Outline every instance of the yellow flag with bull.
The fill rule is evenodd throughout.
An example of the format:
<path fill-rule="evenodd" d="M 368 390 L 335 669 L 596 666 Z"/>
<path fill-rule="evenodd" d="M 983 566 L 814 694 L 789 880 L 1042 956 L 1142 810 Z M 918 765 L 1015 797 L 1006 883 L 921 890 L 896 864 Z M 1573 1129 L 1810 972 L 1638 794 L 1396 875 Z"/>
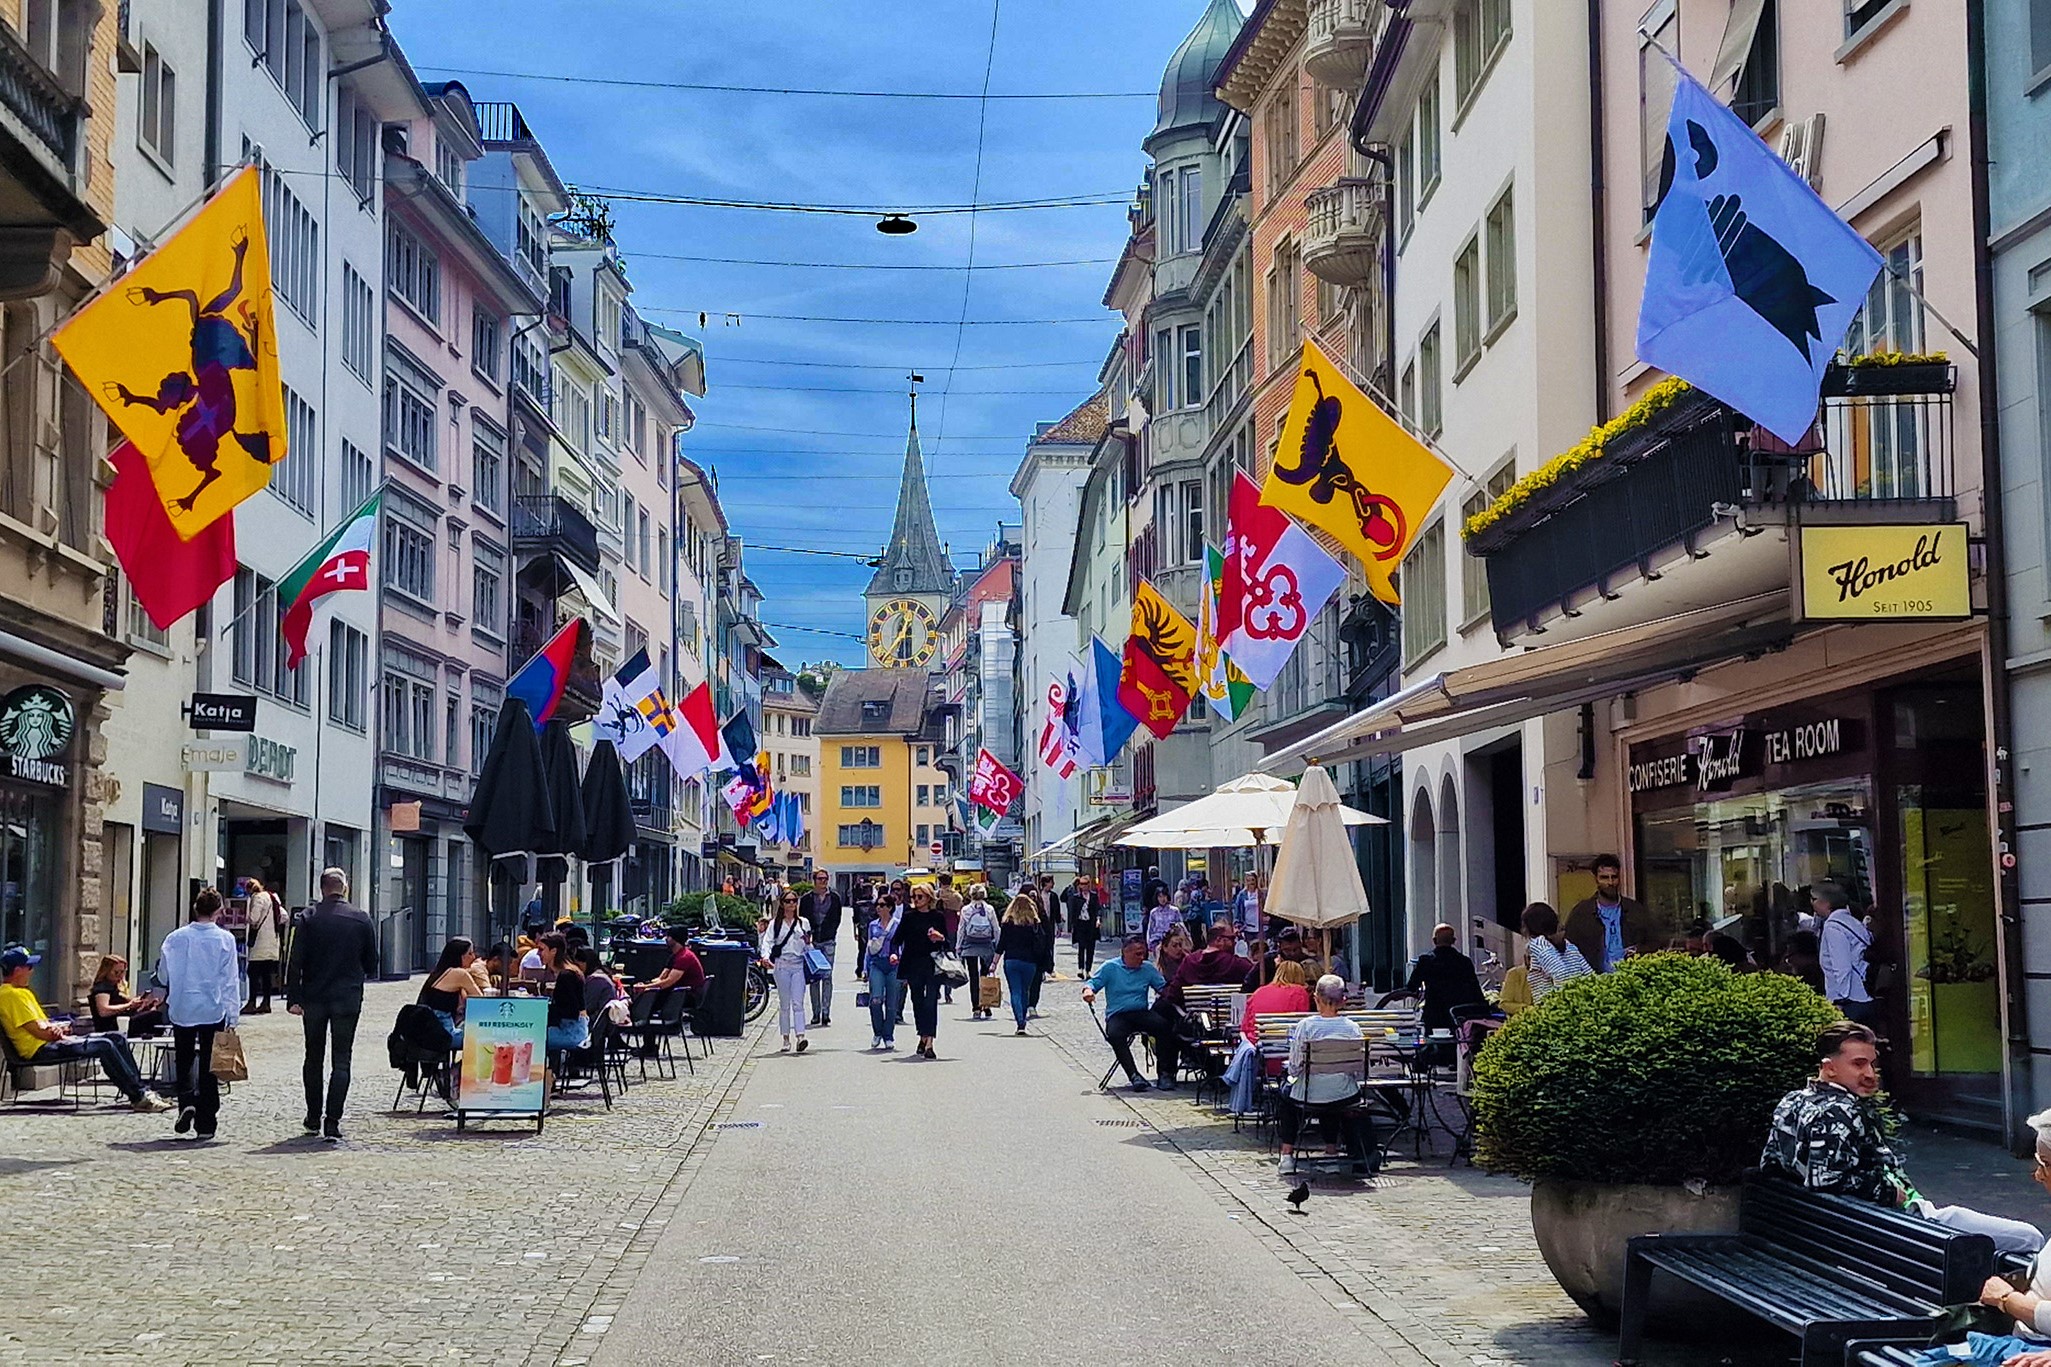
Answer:
<path fill-rule="evenodd" d="M 175 531 L 188 540 L 269 483 L 273 467 L 287 456 L 287 429 L 273 320 L 271 276 L 257 168 L 238 172 L 182 229 L 68 321 L 50 340 L 122 434 L 141 451 Z"/>
<path fill-rule="evenodd" d="M 1400 603 L 1391 578 L 1452 476 L 1452 470 L 1339 372 L 1313 341 L 1304 341 L 1297 384 L 1268 477 L 1262 487 L 1261 501 L 1329 534 L 1363 564 L 1372 593 L 1387 605 Z"/>

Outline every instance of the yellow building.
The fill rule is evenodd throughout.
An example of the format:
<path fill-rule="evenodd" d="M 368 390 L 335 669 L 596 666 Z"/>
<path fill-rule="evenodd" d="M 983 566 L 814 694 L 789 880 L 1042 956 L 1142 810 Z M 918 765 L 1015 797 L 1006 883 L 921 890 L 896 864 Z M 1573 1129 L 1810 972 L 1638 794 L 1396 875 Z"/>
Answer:
<path fill-rule="evenodd" d="M 817 806 L 819 813 L 813 844 L 815 863 L 831 873 L 844 892 L 856 877 L 891 877 L 931 862 L 930 848 L 917 846 L 916 836 L 922 817 L 930 836 L 936 813 L 915 803 L 916 786 L 946 783 L 946 775 L 931 763 L 937 755 L 941 729 L 931 703 L 932 678 L 920 669 L 870 669 L 837 673 L 822 699 L 812 727 L 818 746 Z"/>

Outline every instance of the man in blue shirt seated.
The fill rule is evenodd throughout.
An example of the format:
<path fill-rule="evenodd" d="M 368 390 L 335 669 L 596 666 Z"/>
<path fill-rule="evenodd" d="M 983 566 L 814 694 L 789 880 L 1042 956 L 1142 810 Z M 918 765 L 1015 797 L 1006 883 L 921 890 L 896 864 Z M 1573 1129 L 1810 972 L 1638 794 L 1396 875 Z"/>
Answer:
<path fill-rule="evenodd" d="M 1130 1042 L 1135 1035 L 1145 1034 L 1153 1037 L 1159 1088 L 1174 1091 L 1178 1054 L 1174 1022 L 1162 1011 L 1153 1008 L 1152 1003 L 1167 986 L 1165 978 L 1147 958 L 1146 936 L 1132 933 L 1124 938 L 1120 958 L 1099 964 L 1082 993 L 1082 1000 L 1092 1003 L 1101 990 L 1106 1000 L 1105 1032 L 1118 1061 L 1134 1090 L 1147 1091 L 1149 1084 L 1141 1075 L 1132 1056 Z"/>

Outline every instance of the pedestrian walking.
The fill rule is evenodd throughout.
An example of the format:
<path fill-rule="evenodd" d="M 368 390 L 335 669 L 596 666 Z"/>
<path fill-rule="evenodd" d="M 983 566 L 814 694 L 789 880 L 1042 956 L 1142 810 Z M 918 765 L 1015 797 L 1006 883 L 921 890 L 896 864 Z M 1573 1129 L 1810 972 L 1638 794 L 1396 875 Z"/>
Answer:
<path fill-rule="evenodd" d="M 854 884 L 854 899 L 852 907 L 858 950 L 855 974 L 858 981 L 866 982 L 868 975 L 868 928 L 880 911 L 877 888 L 858 878 Z"/>
<path fill-rule="evenodd" d="M 303 1079 L 307 1109 L 301 1125 L 307 1133 L 319 1133 L 326 1142 L 340 1142 L 340 1123 L 350 1083 L 354 1040 L 361 1012 L 364 982 L 379 971 L 375 933 L 370 917 L 347 901 L 348 878 L 341 868 L 329 867 L 319 877 L 321 897 L 294 934 L 284 988 L 289 1012 L 302 1017 L 305 1040 Z"/>
<path fill-rule="evenodd" d="M 901 989 L 898 968 L 900 956 L 893 943 L 903 912 L 886 891 L 875 898 L 876 915 L 865 928 L 862 938 L 869 996 L 869 1008 L 874 1038 L 871 1047 L 873 1051 L 892 1051 Z"/>
<path fill-rule="evenodd" d="M 1088 879 L 1078 879 L 1067 894 L 1070 935 L 1076 952 L 1079 976 L 1086 979 L 1091 975 L 1097 943 L 1101 933 L 1102 898 Z"/>
<path fill-rule="evenodd" d="M 1051 877 L 1043 875 L 1036 890 L 1030 886 L 1020 890 L 1033 901 L 1039 920 L 1035 928 L 1039 938 L 1038 970 L 1032 978 L 1028 993 L 1028 1009 L 1031 1016 L 1037 1018 L 1042 985 L 1055 971 L 1055 955 L 1060 923 L 1059 903 L 1053 889 Z"/>
<path fill-rule="evenodd" d="M 1812 906 L 1822 919 L 1819 940 L 1821 966 L 1826 986 L 1826 995 L 1847 1020 L 1870 1027 L 1879 1024 L 1884 1015 L 1867 987 L 1869 956 L 1875 939 L 1871 924 L 1849 906 L 1849 899 L 1842 885 L 1828 880 L 1816 884 L 1812 892 Z"/>
<path fill-rule="evenodd" d="M 815 870 L 811 888 L 799 897 L 799 914 L 811 927 L 813 947 L 819 949 L 826 959 L 828 970 L 826 975 L 810 983 L 810 1024 L 821 1027 L 830 1026 L 833 987 L 831 971 L 835 960 L 837 940 L 844 912 L 844 904 L 839 894 L 831 888 L 828 874 L 823 870 Z"/>
<path fill-rule="evenodd" d="M 953 886 L 953 875 L 949 871 L 937 874 L 934 892 L 935 905 L 944 916 L 948 947 L 960 955 L 960 928 L 965 899 Z M 943 1002 L 950 1005 L 953 1000 L 953 987 L 943 984 Z M 970 982 L 971 1006 L 975 1004 L 975 979 Z"/>
<path fill-rule="evenodd" d="M 277 896 L 266 889 L 260 880 L 251 877 L 248 881 L 248 949 L 247 956 L 249 983 L 248 998 L 242 1010 L 249 1014 L 266 1014 L 272 1011 L 271 998 L 276 990 L 280 958 L 281 935 L 285 922 L 283 907 Z"/>
<path fill-rule="evenodd" d="M 798 1054 L 808 1049 L 805 952 L 812 942 L 811 928 L 799 911 L 800 897 L 795 891 L 786 890 L 779 895 L 775 918 L 760 921 L 761 957 L 772 973 L 778 1000 L 781 1052 L 790 1052 L 794 1035 Z"/>
<path fill-rule="evenodd" d="M 936 1057 L 933 1046 L 937 1033 L 940 982 L 933 958 L 946 949 L 945 922 L 929 887 L 911 889 L 911 907 L 902 917 L 892 942 L 899 955 L 899 970 L 912 999 L 914 1021 L 919 1037 L 917 1053 L 928 1060 Z"/>
<path fill-rule="evenodd" d="M 992 965 L 1000 951 L 1000 916 L 989 902 L 987 885 L 977 884 L 971 888 L 971 900 L 963 906 L 960 918 L 960 932 L 957 952 L 969 974 L 969 986 L 973 1020 L 989 1019 L 993 1013 L 981 1006 L 980 982 L 993 971 Z"/>
<path fill-rule="evenodd" d="M 179 1111 L 174 1128 L 179 1135 L 192 1134 L 200 1142 L 216 1136 L 220 1096 L 219 1083 L 212 1066 L 213 1045 L 218 1032 L 238 1025 L 242 998 L 237 959 L 239 950 L 233 935 L 215 922 L 223 901 L 217 889 L 203 886 L 193 899 L 190 922 L 167 935 L 159 952 L 158 973 L 168 984 L 166 1013 L 173 1028 Z"/>
<path fill-rule="evenodd" d="M 901 915 L 911 909 L 910 886 L 904 878 L 898 878 L 890 882 L 889 891 Z M 902 962 L 899 966 L 900 988 L 897 998 L 895 1020 L 898 1025 L 904 1025 L 904 1011 L 909 994 L 904 981 Z"/>
<path fill-rule="evenodd" d="M 1041 972 L 1041 955 L 1044 942 L 1038 901 L 1035 897 L 1022 893 L 1012 899 L 1004 915 L 998 948 L 1016 1027 L 1015 1034 L 1022 1036 L 1027 1033 L 1028 1010 Z"/>

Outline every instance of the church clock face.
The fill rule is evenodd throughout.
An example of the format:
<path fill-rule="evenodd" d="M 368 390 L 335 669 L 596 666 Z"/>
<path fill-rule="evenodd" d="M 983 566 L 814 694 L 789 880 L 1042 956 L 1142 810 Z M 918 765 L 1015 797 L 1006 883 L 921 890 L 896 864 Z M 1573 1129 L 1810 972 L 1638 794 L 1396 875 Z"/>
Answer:
<path fill-rule="evenodd" d="M 896 598 L 884 602 L 873 611 L 869 624 L 868 643 L 872 658 L 883 668 L 922 668 L 931 661 L 938 644 L 937 624 L 933 613 L 924 603 L 912 598 Z"/>

